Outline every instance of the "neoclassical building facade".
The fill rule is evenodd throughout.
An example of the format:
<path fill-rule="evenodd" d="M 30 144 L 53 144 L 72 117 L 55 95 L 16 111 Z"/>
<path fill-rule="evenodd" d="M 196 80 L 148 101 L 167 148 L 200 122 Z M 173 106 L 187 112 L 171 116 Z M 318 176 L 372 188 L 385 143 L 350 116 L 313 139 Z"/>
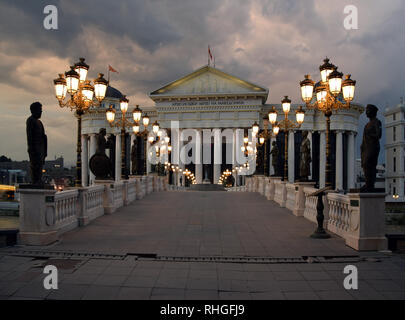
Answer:
<path fill-rule="evenodd" d="M 208 182 L 217 183 L 223 172 L 241 166 L 248 161 L 241 150 L 244 135 L 248 134 L 251 142 L 256 146 L 256 141 L 251 134 L 252 125 L 256 122 L 262 130 L 267 126 L 266 118 L 271 108 L 275 105 L 280 119 L 284 116 L 280 104 L 266 103 L 270 91 L 263 87 L 229 74 L 211 66 L 206 65 L 181 78 L 163 86 L 149 94 L 155 105 L 141 108 L 150 118 L 150 123 L 157 121 L 161 127 L 171 138 L 172 151 L 170 156 L 165 159 L 183 170 L 187 169 L 195 174 L 196 183 Z M 121 142 L 120 129 L 110 128 L 105 116 L 106 108 L 111 104 L 115 107 L 117 116 L 120 117 L 119 100 L 123 95 L 117 90 L 109 86 L 102 106 L 91 110 L 83 118 L 82 141 L 82 180 L 84 185 L 93 184 L 94 178 L 88 168 L 88 160 L 95 152 L 95 135 L 102 128 L 107 128 L 107 134 L 112 136 L 115 146 L 110 152 L 110 157 L 114 163 L 114 175 L 116 180 L 120 180 L 121 160 L 121 143 L 125 143 L 125 148 L 127 155 L 127 166 L 131 167 L 129 156 L 133 143 L 141 146 L 136 150 L 139 164 L 143 163 L 147 154 L 146 171 L 150 172 L 154 149 L 133 133 L 131 128 L 127 129 L 128 137 Z M 337 190 L 348 190 L 355 187 L 355 174 L 356 139 L 360 114 L 364 111 L 364 107 L 354 103 L 351 108 L 335 112 L 331 118 L 331 148 L 332 182 Z M 299 148 L 303 130 L 308 131 L 312 150 L 311 177 L 321 187 L 325 185 L 326 145 L 325 129 L 326 125 L 324 114 L 316 110 L 306 110 L 305 121 L 299 129 L 288 133 L 288 181 L 293 182 L 299 178 Z M 272 141 L 276 141 L 279 150 L 278 163 L 279 173 L 283 176 L 284 148 L 284 132 L 280 132 L 277 136 L 270 139 L 262 146 L 258 146 L 258 159 L 251 160 L 250 171 L 244 171 L 248 174 L 275 174 L 270 154 Z M 143 165 L 136 165 L 135 175 L 145 173 Z M 295 111 L 300 104 L 292 104 L 290 117 L 295 119 Z M 177 174 L 173 183 L 184 184 L 184 180 Z M 236 184 L 243 182 L 235 171 L 234 175 Z M 147 149 L 145 153 L 144 144 Z"/>

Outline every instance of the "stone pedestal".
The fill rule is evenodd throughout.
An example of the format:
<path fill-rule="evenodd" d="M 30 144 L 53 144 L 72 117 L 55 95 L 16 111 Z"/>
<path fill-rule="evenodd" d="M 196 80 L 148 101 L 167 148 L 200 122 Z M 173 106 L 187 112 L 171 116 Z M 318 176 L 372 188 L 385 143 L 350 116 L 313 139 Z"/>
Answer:
<path fill-rule="evenodd" d="M 282 177 L 270 177 L 269 179 L 268 188 L 267 199 L 273 201 L 275 196 L 275 181 L 281 181 Z"/>
<path fill-rule="evenodd" d="M 275 192 L 274 201 L 278 203 L 280 206 L 281 207 L 286 207 L 287 194 L 286 185 L 287 181 L 275 181 Z"/>
<path fill-rule="evenodd" d="M 355 193 L 349 194 L 350 204 L 349 229 L 346 237 L 345 237 L 347 245 L 359 251 L 364 251 L 387 250 L 387 240 L 385 236 L 385 193 Z"/>
<path fill-rule="evenodd" d="M 123 187 L 123 205 L 126 206 L 129 204 L 128 193 L 128 180 L 124 180 L 123 183 L 124 184 Z"/>
<path fill-rule="evenodd" d="M 142 175 L 130 175 L 131 180 L 132 179 L 135 179 L 135 184 L 136 196 L 136 200 L 139 200 L 143 198 L 144 196 L 143 192 Z"/>
<path fill-rule="evenodd" d="M 19 224 L 19 243 L 27 245 L 47 245 L 59 240 L 55 223 L 56 219 L 55 215 L 56 211 L 55 206 L 55 190 L 31 189 L 19 189 L 20 195 Z"/>
<path fill-rule="evenodd" d="M 313 187 L 315 186 L 315 182 L 297 182 L 293 184 L 295 184 L 296 188 L 295 207 L 294 205 L 293 214 L 296 216 L 304 216 L 306 197 L 305 199 L 304 188 L 307 187 Z"/>
<path fill-rule="evenodd" d="M 107 214 L 112 214 L 115 210 L 113 195 L 112 191 L 110 190 L 112 189 L 114 184 L 114 180 L 97 180 L 96 178 L 95 183 L 97 185 L 103 185 L 105 186 L 105 190 L 103 198 L 104 213 Z"/>
<path fill-rule="evenodd" d="M 257 178 L 257 193 L 258 191 L 261 195 L 265 195 L 265 178 L 267 178 L 263 175 L 258 175 Z"/>
<path fill-rule="evenodd" d="M 148 195 L 153 192 L 153 179 L 154 179 L 152 175 L 148 175 L 147 177 L 146 175 L 146 194 Z"/>

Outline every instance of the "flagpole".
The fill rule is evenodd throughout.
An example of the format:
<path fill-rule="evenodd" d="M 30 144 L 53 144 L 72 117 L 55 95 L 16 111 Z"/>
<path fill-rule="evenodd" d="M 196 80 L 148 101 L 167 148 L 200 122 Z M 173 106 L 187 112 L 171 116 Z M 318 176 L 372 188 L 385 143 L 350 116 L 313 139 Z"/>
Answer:
<path fill-rule="evenodd" d="M 107 80 L 109 84 L 110 78 L 110 67 L 108 67 L 108 75 Z"/>

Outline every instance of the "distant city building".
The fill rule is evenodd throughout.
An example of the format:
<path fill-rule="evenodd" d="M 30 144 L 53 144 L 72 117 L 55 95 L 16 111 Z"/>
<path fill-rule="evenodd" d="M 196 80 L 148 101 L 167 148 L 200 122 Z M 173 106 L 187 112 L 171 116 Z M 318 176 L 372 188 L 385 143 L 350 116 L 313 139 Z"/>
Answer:
<path fill-rule="evenodd" d="M 393 107 L 386 108 L 384 115 L 385 117 L 386 141 L 385 145 L 386 165 L 386 190 L 387 194 L 386 201 L 394 201 L 405 202 L 405 106 L 401 97 L 401 103 Z"/>
<path fill-rule="evenodd" d="M 362 168 L 361 165 L 361 159 L 356 159 L 355 170 L 355 174 L 356 178 L 355 187 L 357 189 L 361 188 L 365 183 L 364 173 Z M 384 165 L 377 165 L 377 174 L 375 188 L 380 188 L 384 189 L 385 187 L 385 172 L 386 170 Z"/>
<path fill-rule="evenodd" d="M 0 164 L 0 184 L 11 185 L 17 185 L 23 183 L 30 183 L 30 164 L 28 160 L 18 161 L 12 161 L 4 156 Z M 75 171 L 64 167 L 64 158 L 62 157 L 55 158 L 54 160 L 46 160 L 43 169 L 43 176 L 44 182 L 52 184 L 61 184 L 62 181 L 65 186 L 67 186 L 74 182 Z"/>

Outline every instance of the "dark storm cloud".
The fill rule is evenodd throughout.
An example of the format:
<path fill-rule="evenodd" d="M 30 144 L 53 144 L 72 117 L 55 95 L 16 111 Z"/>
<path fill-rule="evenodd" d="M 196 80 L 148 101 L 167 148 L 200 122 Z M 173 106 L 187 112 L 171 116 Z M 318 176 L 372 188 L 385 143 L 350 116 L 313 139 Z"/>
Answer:
<path fill-rule="evenodd" d="M 125 35 L 145 48 L 151 51 L 156 50 L 159 46 L 179 40 L 179 36 L 174 31 L 165 18 L 154 13 L 154 7 L 158 5 L 160 1 L 139 1 L 127 0 L 121 1 L 91 0 L 81 1 L 77 0 L 59 1 L 28 1 L 17 0 L 7 3 L 8 9 L 1 15 L 6 22 L 14 18 L 6 15 L 11 8 L 16 9 L 24 13 L 24 19 L 14 24 L 15 28 L 10 36 L 18 36 L 25 40 L 31 40 L 39 47 L 46 42 L 46 46 L 55 51 L 60 55 L 66 55 L 65 47 L 87 26 L 94 25 L 112 36 L 117 35 Z M 44 18 L 43 8 L 50 3 L 58 7 L 59 17 L 59 29 L 55 32 L 49 32 L 42 27 L 42 22 Z M 3 23 L 3 31 L 10 32 L 9 24 Z M 105 40 L 107 45 L 108 36 Z"/>
<path fill-rule="evenodd" d="M 21 108 L 34 100 L 41 100 L 47 107 L 44 120 L 59 138 L 64 131 L 64 142 L 52 147 L 58 155 L 69 148 L 73 159 L 74 148 L 66 147 L 75 120 L 68 111 L 62 115 L 53 95 L 52 80 L 83 55 L 91 66 L 89 77 L 94 78 L 98 72 L 105 72 L 109 63 L 120 73 L 111 75 L 111 84 L 130 97 L 130 104 L 153 105 L 147 93 L 198 68 L 207 63 L 207 45 L 211 46 L 218 68 L 270 89 L 269 103 L 278 103 L 284 94 L 289 94 L 295 103 L 300 102 L 298 82 L 308 73 L 319 80 L 319 66 L 326 55 L 346 73 L 350 71 L 359 84 L 355 100 L 363 104 L 376 103 L 382 112 L 386 104 L 395 105 L 404 94 L 405 72 L 402 54 L 405 50 L 405 34 L 402 24 L 405 13 L 404 2 L 400 0 L 385 2 L 374 0 L 304 0 L 150 0 L 146 1 L 122 0 L 58 0 L 46 1 L 0 0 L 0 109 L 7 108 L 11 118 L 3 126 L 26 116 L 26 110 Z M 343 7 L 349 3 L 359 7 L 359 30 L 348 31 L 343 28 Z M 43 8 L 49 3 L 57 6 L 59 14 L 59 30 L 46 31 L 43 26 Z M 6 140 L 0 140 L 1 145 L 9 146 L 11 156 L 25 158 L 24 154 Z M 367 120 L 362 115 L 362 124 Z"/>

